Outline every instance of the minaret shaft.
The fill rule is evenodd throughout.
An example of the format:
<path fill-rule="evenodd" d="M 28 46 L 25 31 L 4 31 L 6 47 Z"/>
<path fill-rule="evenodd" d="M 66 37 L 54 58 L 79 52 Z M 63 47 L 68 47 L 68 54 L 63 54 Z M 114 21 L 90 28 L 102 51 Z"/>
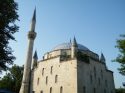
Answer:
<path fill-rule="evenodd" d="M 37 33 L 33 32 L 30 31 L 28 35 L 29 39 L 28 44 L 28 49 L 26 59 L 26 63 L 25 63 L 23 76 L 21 90 L 20 88 L 20 93 L 28 93 L 29 89 L 30 75 L 31 67 L 32 57 L 33 49 L 34 41 L 36 34 Z"/>
<path fill-rule="evenodd" d="M 28 48 L 26 60 L 25 67 L 24 66 L 25 70 L 24 68 L 23 82 L 29 82 L 29 77 L 26 77 L 26 75 L 29 75 L 31 67 L 32 57 L 32 52 L 34 52 L 30 50 L 33 50 L 33 45 L 34 41 L 33 40 L 29 40 Z"/>
<path fill-rule="evenodd" d="M 20 91 L 20 93 L 28 93 L 29 89 L 30 73 L 31 69 L 32 56 L 33 48 L 34 40 L 30 39 L 32 40 L 29 39 L 28 48 L 26 59 L 26 62 L 24 66 L 24 70 L 23 74 L 22 85 Z"/>

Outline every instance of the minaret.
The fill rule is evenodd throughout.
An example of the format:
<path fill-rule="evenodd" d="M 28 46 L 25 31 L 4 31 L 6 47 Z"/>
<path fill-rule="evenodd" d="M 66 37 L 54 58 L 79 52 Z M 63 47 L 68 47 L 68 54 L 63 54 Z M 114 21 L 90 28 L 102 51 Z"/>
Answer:
<path fill-rule="evenodd" d="M 36 20 L 36 8 L 35 8 L 32 20 L 31 25 L 30 31 L 28 33 L 28 47 L 26 59 L 26 62 L 24 66 L 24 70 L 23 75 L 22 84 L 20 89 L 20 93 L 29 93 L 30 89 L 29 90 L 30 86 L 29 84 L 30 80 L 31 66 L 32 58 L 32 54 L 33 50 L 34 40 L 36 36 L 35 28 Z"/>
<path fill-rule="evenodd" d="M 37 55 L 37 51 L 35 51 L 33 58 L 32 65 L 32 69 L 35 69 L 37 66 L 38 56 Z"/>
<path fill-rule="evenodd" d="M 77 50 L 78 45 L 77 44 L 75 37 L 74 37 L 71 47 L 71 58 L 76 58 Z"/>
<path fill-rule="evenodd" d="M 72 43 L 70 38 L 70 45 Z"/>
<path fill-rule="evenodd" d="M 100 61 L 103 63 L 105 63 L 105 58 L 102 52 L 101 54 Z"/>

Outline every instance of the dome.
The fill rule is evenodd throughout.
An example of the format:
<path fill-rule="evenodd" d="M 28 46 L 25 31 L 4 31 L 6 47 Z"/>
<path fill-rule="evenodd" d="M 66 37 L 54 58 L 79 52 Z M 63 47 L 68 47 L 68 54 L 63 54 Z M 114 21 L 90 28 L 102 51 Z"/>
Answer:
<path fill-rule="evenodd" d="M 63 43 L 56 46 L 56 47 L 51 50 L 54 50 L 67 49 L 69 49 L 71 48 L 71 43 Z M 84 51 L 90 50 L 88 48 L 80 44 L 78 44 L 78 49 L 81 50 L 86 50 Z"/>

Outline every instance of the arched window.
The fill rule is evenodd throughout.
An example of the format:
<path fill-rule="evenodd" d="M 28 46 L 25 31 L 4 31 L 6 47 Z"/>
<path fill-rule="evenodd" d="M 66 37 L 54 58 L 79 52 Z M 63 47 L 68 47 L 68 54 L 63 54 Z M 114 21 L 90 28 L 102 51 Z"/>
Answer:
<path fill-rule="evenodd" d="M 50 89 L 50 93 L 52 93 L 52 86 Z"/>
<path fill-rule="evenodd" d="M 92 75 L 90 75 L 90 81 L 92 85 L 93 80 Z"/>
<path fill-rule="evenodd" d="M 39 85 L 39 77 L 37 80 L 37 85 Z"/>
<path fill-rule="evenodd" d="M 105 85 L 107 88 L 108 84 L 107 80 L 105 80 L 105 81 Z"/>
<path fill-rule="evenodd" d="M 86 93 L 86 88 L 87 87 L 83 86 L 83 93 Z"/>
<path fill-rule="evenodd" d="M 113 93 L 113 91 L 110 92 Z"/>
<path fill-rule="evenodd" d="M 52 75 L 53 71 L 53 66 L 51 66 L 51 70 L 50 72 Z"/>
<path fill-rule="evenodd" d="M 46 84 L 48 84 L 48 76 L 46 76 Z"/>
<path fill-rule="evenodd" d="M 44 67 L 42 70 L 42 75 L 44 75 Z"/>
<path fill-rule="evenodd" d="M 93 93 L 96 93 L 96 88 L 95 87 L 93 91 L 95 92 Z"/>
<path fill-rule="evenodd" d="M 106 89 L 104 89 L 104 93 L 106 93 Z"/>
<path fill-rule="evenodd" d="M 100 78 L 98 78 L 98 82 L 100 86 L 101 81 L 100 83 Z"/>
<path fill-rule="evenodd" d="M 56 75 L 55 78 L 55 83 L 57 83 L 58 79 L 58 75 Z"/>
<path fill-rule="evenodd" d="M 96 80 L 96 68 L 94 66 L 94 74 Z"/>
<path fill-rule="evenodd" d="M 101 69 L 101 77 L 103 80 L 103 71 Z"/>
<path fill-rule="evenodd" d="M 60 89 L 60 93 L 63 93 L 63 87 L 61 85 Z"/>

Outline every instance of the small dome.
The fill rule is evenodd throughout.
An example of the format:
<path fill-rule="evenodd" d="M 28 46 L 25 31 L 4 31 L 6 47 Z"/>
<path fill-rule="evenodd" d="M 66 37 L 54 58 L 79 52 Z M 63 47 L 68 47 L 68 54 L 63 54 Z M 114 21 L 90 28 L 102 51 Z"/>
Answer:
<path fill-rule="evenodd" d="M 63 43 L 56 46 L 56 47 L 51 50 L 54 50 L 67 49 L 69 49 L 71 48 L 71 43 Z M 78 49 L 81 50 L 86 50 L 84 51 L 90 50 L 88 48 L 80 44 L 78 44 Z"/>

